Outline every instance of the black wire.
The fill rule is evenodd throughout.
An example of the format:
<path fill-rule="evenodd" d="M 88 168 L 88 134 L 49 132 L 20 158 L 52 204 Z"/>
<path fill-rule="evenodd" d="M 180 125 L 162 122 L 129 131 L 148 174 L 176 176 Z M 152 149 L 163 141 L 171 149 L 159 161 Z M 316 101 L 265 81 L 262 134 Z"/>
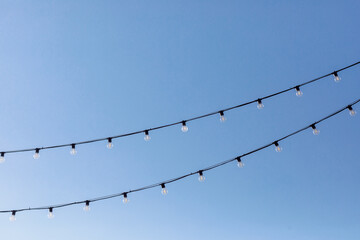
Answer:
<path fill-rule="evenodd" d="M 114 136 L 83 141 L 66 144 L 57 145 L 41 147 L 24 149 L 5 151 L 0 151 L 0 152 L 5 154 L 31 151 L 35 151 L 37 149 L 41 150 L 66 147 L 73 145 L 71 144 L 79 145 L 91 143 L 113 139 L 144 133 L 146 131 L 151 131 L 160 129 L 180 124 L 184 122 L 188 122 L 218 114 L 221 112 L 229 111 L 235 109 L 257 102 L 259 100 L 267 99 L 281 94 L 296 89 L 296 87 L 304 86 L 317 81 L 324 78 L 352 67 L 360 64 L 360 60 L 359 62 L 354 63 L 343 68 L 336 70 L 333 72 L 311 80 L 295 86 L 263 97 L 258 99 L 243 103 L 242 104 L 230 107 L 217 111 L 202 115 L 185 120 L 163 125 L 157 127 L 141 130 Z"/>
<path fill-rule="evenodd" d="M 61 208 L 73 205 L 83 204 L 87 202 L 93 202 L 100 201 L 122 196 L 125 194 L 133 193 L 153 188 L 161 186 L 163 184 L 167 184 L 181 180 L 190 176 L 198 174 L 200 171 L 203 172 L 211 170 L 219 167 L 234 161 L 237 161 L 237 159 L 253 154 L 259 151 L 274 145 L 275 142 L 279 142 L 299 133 L 311 127 L 312 125 L 320 123 L 338 114 L 352 106 L 360 102 L 360 99 L 359 99 L 349 104 L 335 112 L 319 120 L 300 129 L 289 134 L 270 143 L 258 148 L 243 154 L 227 160 L 218 163 L 197 171 L 193 172 L 174 178 L 170 179 L 157 183 L 149 185 L 139 188 L 125 192 L 117 193 L 109 195 L 86 200 L 68 203 L 48 206 L 44 207 L 26 208 L 14 210 L 4 210 L 0 211 L 0 213 L 7 213 L 27 211 L 39 210 L 43 210 L 51 208 L 53 209 L 57 208 Z"/>

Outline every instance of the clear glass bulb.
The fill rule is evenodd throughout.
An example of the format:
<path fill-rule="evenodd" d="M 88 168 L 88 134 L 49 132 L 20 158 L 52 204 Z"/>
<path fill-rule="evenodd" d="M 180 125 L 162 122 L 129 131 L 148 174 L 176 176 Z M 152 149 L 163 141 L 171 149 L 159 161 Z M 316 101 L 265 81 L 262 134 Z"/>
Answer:
<path fill-rule="evenodd" d="M 10 221 L 13 222 L 16 220 L 15 214 L 13 211 L 12 214 L 9 218 Z"/>
<path fill-rule="evenodd" d="M 300 97 L 301 96 L 303 95 L 302 91 L 300 90 L 296 90 L 296 96 Z"/>
<path fill-rule="evenodd" d="M 239 168 L 243 168 L 244 167 L 244 163 L 240 161 L 238 161 L 237 165 Z"/>
<path fill-rule="evenodd" d="M 182 124 L 181 131 L 183 132 L 187 132 L 188 130 L 188 128 L 185 121 L 183 121 Z"/>
<path fill-rule="evenodd" d="M 334 74 L 334 81 L 336 82 L 340 82 L 341 78 L 336 74 Z"/>
<path fill-rule="evenodd" d="M 54 218 L 54 216 L 53 212 L 49 212 L 48 215 L 49 220 L 50 219 Z"/>
<path fill-rule="evenodd" d="M 5 161 L 4 153 L 2 153 L 0 157 L 0 163 L 4 163 Z"/>
<path fill-rule="evenodd" d="M 90 207 L 91 206 L 87 205 L 82 209 L 87 212 L 88 211 L 90 211 Z"/>
<path fill-rule="evenodd" d="M 355 116 L 356 115 L 356 111 L 352 109 L 352 110 L 349 111 L 349 113 L 351 116 Z"/>
<path fill-rule="evenodd" d="M 264 108 L 264 104 L 260 101 L 261 102 L 258 102 L 257 108 L 259 109 L 263 109 Z"/>
<path fill-rule="evenodd" d="M 35 154 L 33 156 L 34 159 L 39 159 L 40 155 L 39 152 L 35 152 Z"/>
<path fill-rule="evenodd" d="M 70 152 L 71 155 L 75 155 L 77 152 L 75 148 L 72 148 Z"/>
<path fill-rule="evenodd" d="M 123 203 L 125 204 L 129 202 L 128 198 L 126 197 L 123 198 Z"/>
<path fill-rule="evenodd" d="M 163 184 L 161 185 L 162 189 L 161 192 L 163 195 L 167 195 L 168 191 L 165 186 L 165 184 Z"/>
<path fill-rule="evenodd" d="M 201 175 L 198 177 L 198 179 L 200 182 L 204 182 L 205 180 L 205 176 Z"/>
<path fill-rule="evenodd" d="M 321 131 L 315 128 L 313 130 L 313 134 L 315 135 L 319 135 L 320 132 Z"/>
<path fill-rule="evenodd" d="M 282 150 L 283 149 L 279 146 L 276 146 L 275 149 L 276 152 L 281 152 Z"/>
<path fill-rule="evenodd" d="M 146 129 L 144 139 L 145 141 L 149 141 L 151 138 L 149 135 L 149 133 Z"/>
<path fill-rule="evenodd" d="M 220 122 L 225 122 L 226 121 L 226 117 L 223 115 L 221 115 L 220 118 Z"/>
<path fill-rule="evenodd" d="M 107 148 L 110 149 L 114 148 L 113 147 L 113 143 L 112 142 L 108 142 L 107 144 Z"/>

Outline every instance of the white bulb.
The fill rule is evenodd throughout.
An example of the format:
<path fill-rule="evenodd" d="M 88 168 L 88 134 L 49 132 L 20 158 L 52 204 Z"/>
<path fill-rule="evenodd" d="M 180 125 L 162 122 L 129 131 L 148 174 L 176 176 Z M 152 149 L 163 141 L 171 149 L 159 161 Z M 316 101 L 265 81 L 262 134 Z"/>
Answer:
<path fill-rule="evenodd" d="M 188 131 L 188 127 L 185 125 L 184 124 L 181 128 L 182 133 L 183 132 L 187 132 Z"/>
<path fill-rule="evenodd" d="M 16 220 L 15 213 L 16 212 L 12 212 L 12 214 L 9 218 L 10 221 L 13 222 Z"/>
<path fill-rule="evenodd" d="M 0 163 L 4 163 L 5 161 L 4 153 L 1 153 L 0 159 Z"/>
<path fill-rule="evenodd" d="M 145 141 L 149 141 L 151 138 L 149 135 L 148 131 L 146 129 L 144 139 Z"/>
<path fill-rule="evenodd" d="M 35 154 L 33 156 L 34 159 L 39 159 L 40 155 L 39 152 L 35 152 Z"/>

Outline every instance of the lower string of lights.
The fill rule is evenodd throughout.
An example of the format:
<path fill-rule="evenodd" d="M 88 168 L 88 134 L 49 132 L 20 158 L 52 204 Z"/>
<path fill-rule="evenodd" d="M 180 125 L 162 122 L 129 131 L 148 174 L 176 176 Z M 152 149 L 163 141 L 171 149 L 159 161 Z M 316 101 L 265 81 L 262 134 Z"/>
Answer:
<path fill-rule="evenodd" d="M 44 150 L 57 148 L 70 147 L 71 149 L 69 154 L 74 155 L 77 153 L 76 146 L 79 145 L 86 144 L 103 141 L 107 141 L 106 147 L 109 149 L 113 149 L 113 140 L 119 138 L 125 137 L 138 134 L 144 134 L 144 141 L 150 141 L 150 131 L 153 131 L 177 125 L 181 125 L 181 132 L 187 132 L 188 128 L 187 123 L 200 119 L 208 117 L 215 115 L 219 115 L 221 123 L 226 121 L 225 112 L 243 107 L 251 104 L 256 103 L 258 109 L 263 109 L 264 105 L 263 101 L 267 99 L 271 98 L 284 93 L 295 90 L 296 96 L 301 97 L 303 93 L 300 88 L 307 85 L 318 81 L 329 76 L 333 76 L 335 82 L 340 82 L 341 78 L 340 79 L 339 72 L 340 72 L 353 67 L 360 64 L 360 61 L 352 64 L 319 77 L 275 93 L 247 102 L 234 106 L 233 106 L 217 111 L 194 117 L 189 119 L 163 125 L 151 128 L 145 130 L 141 130 L 127 133 L 120 135 L 103 138 L 93 139 L 74 143 L 41 147 L 25 149 L 21 149 L 8 151 L 0 151 L 0 163 L 5 162 L 5 155 L 7 154 L 32 151 L 34 152 L 33 158 L 37 160 L 40 156 L 40 150 Z"/>
<path fill-rule="evenodd" d="M 236 162 L 238 167 L 242 168 L 244 165 L 242 158 L 272 146 L 274 146 L 276 152 L 281 152 L 282 150 L 280 142 L 290 137 L 306 130 L 310 128 L 315 136 L 321 132 L 317 128 L 317 124 L 318 124 L 348 109 L 350 115 L 353 116 L 357 113 L 352 106 L 360 102 L 360 98 L 350 104 L 327 116 L 311 124 L 263 146 L 246 153 L 225 161 L 220 162 L 216 164 L 197 171 L 193 172 L 171 179 L 158 183 L 125 192 L 118 193 L 87 200 L 83 201 L 73 202 L 63 204 L 55 205 L 44 207 L 27 208 L 14 210 L 4 210 L 0 211 L 0 213 L 11 213 L 10 217 L 10 221 L 16 221 L 16 213 L 25 211 L 44 210 L 48 210 L 48 215 L 47 215 L 50 219 L 54 217 L 54 209 L 61 208 L 69 206 L 74 205 L 84 204 L 84 211 L 90 211 L 90 203 L 118 197 L 123 197 L 123 203 L 128 203 L 129 201 L 128 196 L 129 194 L 157 187 L 161 187 L 161 192 L 163 195 L 167 195 L 168 191 L 165 185 L 175 182 L 193 175 L 198 175 L 198 180 L 201 182 L 205 181 L 204 172 L 211 170 L 232 162 Z"/>

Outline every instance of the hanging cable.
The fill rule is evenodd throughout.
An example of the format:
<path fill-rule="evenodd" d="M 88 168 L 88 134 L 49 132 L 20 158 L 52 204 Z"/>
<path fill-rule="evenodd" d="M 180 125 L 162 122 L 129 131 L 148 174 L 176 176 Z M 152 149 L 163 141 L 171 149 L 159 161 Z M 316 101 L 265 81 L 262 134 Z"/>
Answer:
<path fill-rule="evenodd" d="M 360 64 L 360 61 L 337 70 L 319 77 L 303 83 L 269 95 L 247 102 L 234 106 L 223 109 L 219 111 L 214 112 L 198 116 L 185 120 L 167 124 L 145 130 L 141 130 L 114 136 L 83 141 L 78 142 L 74 143 L 57 145 L 33 148 L 13 150 L 5 151 L 0 151 L 3 153 L 15 153 L 32 151 L 36 151 L 34 158 L 39 158 L 39 150 L 51 149 L 55 148 L 72 147 L 71 151 L 76 153 L 76 149 L 72 146 L 86 144 L 102 141 L 108 141 L 108 147 L 113 146 L 112 143 L 109 146 L 109 138 L 111 143 L 113 139 L 125 137 L 138 134 L 145 133 L 144 140 L 148 141 L 151 139 L 149 135 L 149 131 L 165 128 L 176 125 L 182 125 L 182 131 L 185 132 L 189 129 L 186 126 L 186 122 L 188 122 L 208 117 L 213 115 L 220 114 L 220 120 L 225 121 L 226 119 L 224 115 L 224 112 L 243 107 L 254 103 L 258 103 L 257 107 L 260 109 L 264 108 L 263 100 L 268 99 L 295 89 L 297 96 L 301 96 L 302 92 L 300 91 L 300 87 L 316 82 L 320 80 L 329 76 L 333 75 L 336 82 L 340 81 L 340 78 L 338 74 L 340 72 L 353 67 Z"/>
<path fill-rule="evenodd" d="M 360 102 L 360 98 L 352 103 L 325 117 L 319 120 L 296 131 L 289 134 L 270 143 L 258 148 L 243 154 L 231 159 L 223 161 L 198 171 L 193 172 L 171 179 L 158 183 L 153 184 L 136 189 L 127 191 L 128 192 L 117 193 L 88 200 L 55 205 L 43 207 L 27 208 L 20 209 L 14 210 L 4 210 L 0 211 L 0 213 L 11 213 L 10 219 L 15 221 L 15 214 L 18 212 L 40 210 L 48 210 L 57 208 L 61 208 L 73 205 L 85 204 L 84 211 L 90 211 L 90 202 L 94 202 L 101 201 L 117 197 L 123 196 L 123 202 L 128 202 L 127 197 L 129 193 L 133 193 L 161 186 L 161 194 L 166 195 L 168 191 L 165 186 L 166 185 L 197 174 L 199 175 L 199 180 L 201 181 L 205 180 L 203 173 L 207 171 L 211 170 L 235 161 L 238 163 L 239 167 L 243 167 L 241 159 L 246 156 L 250 155 L 267 148 L 273 145 L 277 148 L 280 147 L 279 142 L 306 130 L 340 113 L 356 104 Z"/>

